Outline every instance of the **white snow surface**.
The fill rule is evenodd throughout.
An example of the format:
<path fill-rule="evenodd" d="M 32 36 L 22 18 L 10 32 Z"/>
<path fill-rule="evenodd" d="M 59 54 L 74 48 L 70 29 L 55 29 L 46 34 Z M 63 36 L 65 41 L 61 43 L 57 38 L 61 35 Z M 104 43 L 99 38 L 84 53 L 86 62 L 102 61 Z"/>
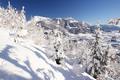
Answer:
<path fill-rule="evenodd" d="M 58 65 L 52 60 L 47 57 L 45 51 L 44 53 L 44 49 L 39 46 L 38 46 L 34 44 L 28 39 L 25 40 L 21 42 L 17 43 L 15 43 L 9 34 L 10 32 L 11 31 L 3 28 L 0 28 L 0 62 L 0 80 L 96 80 L 91 77 L 91 76 L 84 72 L 80 74 L 82 75 L 77 75 L 74 73 L 72 65 L 71 65 L 66 62 L 65 63 L 64 65 Z"/>
<path fill-rule="evenodd" d="M 36 22 L 39 21 L 44 21 L 49 23 L 51 20 L 50 18 L 41 16 L 34 16 L 33 20 Z"/>

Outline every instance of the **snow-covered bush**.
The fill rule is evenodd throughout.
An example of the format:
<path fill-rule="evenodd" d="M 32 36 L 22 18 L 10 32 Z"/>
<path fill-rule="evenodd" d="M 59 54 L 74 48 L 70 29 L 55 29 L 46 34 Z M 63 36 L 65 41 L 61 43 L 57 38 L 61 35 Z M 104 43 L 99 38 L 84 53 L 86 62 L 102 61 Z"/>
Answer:
<path fill-rule="evenodd" d="M 10 1 L 9 4 L 7 8 L 0 7 L 0 27 L 13 28 L 11 29 L 16 28 L 18 28 L 18 30 L 21 26 L 23 29 L 26 25 L 26 18 L 24 8 L 24 6 L 21 11 L 19 11 L 14 8 L 10 5 Z"/>

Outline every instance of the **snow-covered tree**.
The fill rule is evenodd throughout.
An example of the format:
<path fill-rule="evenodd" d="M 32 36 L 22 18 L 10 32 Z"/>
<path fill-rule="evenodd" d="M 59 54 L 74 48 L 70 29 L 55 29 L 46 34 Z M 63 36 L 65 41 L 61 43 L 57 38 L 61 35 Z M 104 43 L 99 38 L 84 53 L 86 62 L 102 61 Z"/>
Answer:
<path fill-rule="evenodd" d="M 91 49 L 91 55 L 90 56 L 91 60 L 88 67 L 87 68 L 87 72 L 95 78 L 99 78 L 100 75 L 103 74 L 105 75 L 108 71 L 107 72 L 108 68 L 107 66 L 111 65 L 111 62 L 110 64 L 112 57 L 111 59 L 112 55 L 110 51 L 111 50 L 112 50 L 110 45 L 105 43 L 101 36 L 102 35 L 99 26 L 98 28 L 95 32 L 95 39 L 94 44 Z M 112 54 L 115 55 L 115 54 L 116 53 Z"/>
<path fill-rule="evenodd" d="M 104 71 L 102 71 L 104 66 L 105 64 L 106 66 L 106 62 L 104 62 L 103 58 L 104 60 L 104 55 L 106 57 L 108 53 L 104 54 L 100 43 L 101 43 L 100 40 L 100 28 L 98 28 L 95 33 L 95 41 L 91 51 L 92 51 L 91 54 L 92 52 L 91 57 L 92 58 L 91 62 L 90 66 L 91 66 L 88 72 L 89 74 L 96 78 L 97 78 L 97 75 L 102 74 L 100 73 Z M 105 61 L 107 61 L 106 59 Z"/>
<path fill-rule="evenodd" d="M 6 8 L 0 8 L 0 13 L 1 11 L 0 18 L 1 19 L 0 23 L 2 27 L 11 28 L 16 28 L 25 27 L 26 22 L 26 18 L 24 8 L 24 6 L 21 11 L 16 10 L 16 8 L 13 8 L 10 3 L 9 1 L 8 3 L 8 7 Z"/>
<path fill-rule="evenodd" d="M 55 30 L 54 31 L 54 42 L 55 56 L 55 60 L 57 64 L 61 64 L 61 59 L 62 61 L 64 53 L 63 48 L 63 33 L 57 29 Z"/>

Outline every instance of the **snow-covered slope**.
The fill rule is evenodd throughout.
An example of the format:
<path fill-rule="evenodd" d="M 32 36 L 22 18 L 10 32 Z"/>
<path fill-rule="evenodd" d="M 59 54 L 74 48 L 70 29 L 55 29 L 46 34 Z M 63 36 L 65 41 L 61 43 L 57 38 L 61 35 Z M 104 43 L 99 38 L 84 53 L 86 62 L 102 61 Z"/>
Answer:
<path fill-rule="evenodd" d="M 0 62 L 0 80 L 95 80 L 86 73 L 85 72 L 81 73 L 82 74 L 78 76 L 74 73 L 72 65 L 71 65 L 66 62 L 65 63 L 64 65 L 58 65 L 53 61 L 47 57 L 44 51 L 44 49 L 38 46 L 33 44 L 32 41 L 26 39 L 21 42 L 16 43 L 14 42 L 12 37 L 9 35 L 10 31 L 3 28 L 0 28 Z"/>

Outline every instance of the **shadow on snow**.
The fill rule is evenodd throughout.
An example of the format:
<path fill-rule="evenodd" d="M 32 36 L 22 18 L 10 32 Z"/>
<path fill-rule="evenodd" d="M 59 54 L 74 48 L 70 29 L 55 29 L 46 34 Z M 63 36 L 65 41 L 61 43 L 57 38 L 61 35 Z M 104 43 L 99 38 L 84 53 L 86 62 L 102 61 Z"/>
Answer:
<path fill-rule="evenodd" d="M 1 58 L 9 62 L 22 69 L 30 74 L 32 78 L 31 80 L 42 80 L 37 76 L 36 72 L 35 74 L 34 72 L 31 68 L 28 60 L 24 62 L 26 63 L 24 64 L 28 64 L 27 65 L 29 69 L 28 69 L 24 66 L 20 64 L 15 60 L 9 57 L 10 51 L 10 49 L 14 48 L 14 46 L 8 45 L 3 49 L 5 50 L 2 50 L 0 54 L 0 58 Z"/>

